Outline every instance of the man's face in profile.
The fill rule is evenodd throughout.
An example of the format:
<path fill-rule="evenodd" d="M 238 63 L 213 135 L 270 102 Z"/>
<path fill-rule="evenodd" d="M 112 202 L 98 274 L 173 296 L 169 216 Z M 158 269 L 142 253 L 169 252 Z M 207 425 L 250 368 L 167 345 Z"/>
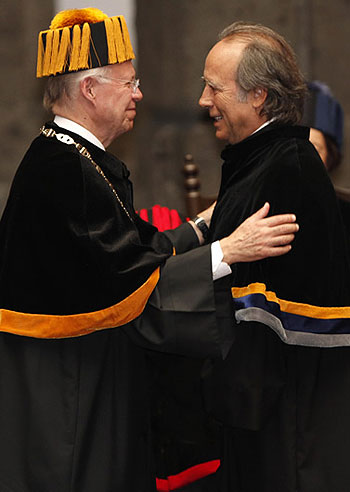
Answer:
<path fill-rule="evenodd" d="M 251 104 L 253 96 L 252 93 L 245 94 L 239 87 L 235 81 L 237 69 L 245 44 L 242 40 L 222 40 L 213 47 L 206 59 L 203 78 L 205 82 L 205 87 L 199 102 L 200 106 L 208 109 L 209 115 L 213 118 L 216 131 L 216 137 L 221 140 L 225 140 L 232 144 L 238 143 L 247 137 L 257 129 L 262 123 L 259 119 L 255 107 Z"/>
<path fill-rule="evenodd" d="M 110 132 L 114 136 L 113 139 L 126 132 L 132 129 L 136 115 L 136 103 L 140 101 L 143 97 L 140 89 L 134 87 L 135 75 L 135 70 L 130 60 L 124 63 L 111 65 L 107 67 L 107 76 L 96 77 L 98 82 L 95 87 L 97 94 L 96 116 L 104 125 L 108 125 Z"/>

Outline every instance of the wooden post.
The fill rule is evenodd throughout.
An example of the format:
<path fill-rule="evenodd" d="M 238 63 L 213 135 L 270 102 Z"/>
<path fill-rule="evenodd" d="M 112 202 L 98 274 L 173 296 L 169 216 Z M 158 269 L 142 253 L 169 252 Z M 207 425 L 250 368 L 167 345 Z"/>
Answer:
<path fill-rule="evenodd" d="M 200 209 L 201 202 L 200 195 L 200 181 L 198 176 L 199 170 L 191 154 L 186 154 L 184 158 L 184 165 L 183 169 L 184 179 L 184 184 L 186 192 L 186 197 L 185 197 L 187 213 L 191 219 L 197 214 Z"/>

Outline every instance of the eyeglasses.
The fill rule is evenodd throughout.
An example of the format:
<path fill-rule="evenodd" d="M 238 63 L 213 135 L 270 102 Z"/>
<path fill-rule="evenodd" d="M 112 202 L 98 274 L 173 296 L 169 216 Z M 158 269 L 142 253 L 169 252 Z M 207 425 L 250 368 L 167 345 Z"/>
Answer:
<path fill-rule="evenodd" d="M 136 94 L 138 87 L 139 89 L 140 83 L 140 79 L 124 80 L 126 79 L 117 79 L 100 75 L 98 75 L 98 77 L 106 80 L 110 80 L 117 83 L 120 83 L 126 87 L 130 88 L 134 94 Z"/>

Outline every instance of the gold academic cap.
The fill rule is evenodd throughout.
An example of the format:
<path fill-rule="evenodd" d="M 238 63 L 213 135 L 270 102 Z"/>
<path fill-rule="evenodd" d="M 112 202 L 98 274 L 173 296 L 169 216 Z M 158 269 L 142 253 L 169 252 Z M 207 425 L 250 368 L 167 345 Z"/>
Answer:
<path fill-rule="evenodd" d="M 39 33 L 38 45 L 37 74 L 38 78 L 51 75 L 57 75 L 124 62 L 135 58 L 126 23 L 123 15 L 109 17 L 97 8 L 85 8 L 83 9 L 72 9 L 61 11 L 53 18 L 49 29 Z"/>

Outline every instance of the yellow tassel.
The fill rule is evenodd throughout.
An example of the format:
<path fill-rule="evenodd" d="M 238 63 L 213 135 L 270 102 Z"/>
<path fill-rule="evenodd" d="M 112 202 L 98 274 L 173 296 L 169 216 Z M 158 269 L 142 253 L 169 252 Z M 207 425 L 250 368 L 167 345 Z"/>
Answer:
<path fill-rule="evenodd" d="M 74 25 L 81 25 L 85 22 L 91 23 L 102 22 L 108 16 L 99 9 L 89 7 L 91 8 L 75 9 L 68 9 L 60 12 L 52 19 L 50 27 L 51 30 L 59 28 L 67 27 L 71 27 Z"/>
<path fill-rule="evenodd" d="M 79 25 L 75 25 L 73 28 L 73 32 L 71 48 L 70 59 L 69 71 L 74 71 L 78 70 L 79 66 L 79 59 L 81 43 L 81 30 Z"/>
<path fill-rule="evenodd" d="M 126 58 L 126 60 L 134 59 L 136 57 L 135 56 L 130 39 L 130 38 L 126 22 L 124 16 L 119 16 L 120 20 L 123 34 L 125 50 Z"/>
<path fill-rule="evenodd" d="M 39 33 L 38 41 L 38 45 L 37 64 L 37 78 L 39 78 L 43 76 L 43 66 L 44 50 L 44 46 L 42 36 L 42 32 Z"/>
<path fill-rule="evenodd" d="M 91 42 L 90 47 L 90 54 L 92 50 L 93 51 L 97 61 L 97 66 L 100 67 L 102 66 L 102 64 L 98 53 L 95 46 L 92 35 L 90 41 Z"/>
<path fill-rule="evenodd" d="M 90 29 L 90 25 L 86 22 L 83 26 L 82 35 L 81 46 L 79 58 L 78 68 L 80 69 L 89 68 L 89 64 L 90 42 L 91 33 Z"/>
<path fill-rule="evenodd" d="M 43 71 L 43 76 L 51 75 L 50 71 L 51 57 L 52 47 L 53 35 L 53 31 L 46 31 L 45 50 L 44 54 Z"/>
<path fill-rule="evenodd" d="M 54 73 L 54 74 L 58 73 L 62 73 L 67 64 L 68 52 L 68 51 L 70 44 L 70 29 L 66 26 L 61 32 L 60 46 L 59 49 L 55 66 L 53 67 Z"/>
<path fill-rule="evenodd" d="M 114 36 L 114 27 L 112 19 L 108 18 L 104 20 L 106 35 L 108 50 L 108 60 L 109 64 L 113 64 L 117 63 L 117 57 L 116 46 Z"/>
<path fill-rule="evenodd" d="M 122 34 L 120 22 L 118 17 L 112 17 L 111 20 L 113 24 L 114 32 L 114 40 L 117 56 L 117 63 L 122 63 L 126 61 L 126 55 L 124 42 Z"/>
<path fill-rule="evenodd" d="M 117 16 L 110 18 L 97 9 L 90 9 L 73 9 L 66 13 L 62 12 L 56 16 L 55 21 L 48 30 L 39 32 L 37 62 L 37 77 L 53 75 L 60 73 L 71 72 L 92 67 L 91 50 L 95 51 L 97 65 L 101 66 L 99 55 L 100 46 L 96 45 L 98 50 L 94 45 L 91 33 L 90 23 L 104 21 L 108 53 L 108 64 L 122 63 L 135 58 L 124 16 Z M 76 23 L 71 28 L 71 23 L 83 18 L 90 19 L 83 23 Z"/>
<path fill-rule="evenodd" d="M 53 38 L 51 54 L 50 67 L 50 74 L 55 75 L 55 69 L 58 56 L 59 47 L 60 35 L 60 31 L 58 30 L 54 30 L 53 33 Z"/>

